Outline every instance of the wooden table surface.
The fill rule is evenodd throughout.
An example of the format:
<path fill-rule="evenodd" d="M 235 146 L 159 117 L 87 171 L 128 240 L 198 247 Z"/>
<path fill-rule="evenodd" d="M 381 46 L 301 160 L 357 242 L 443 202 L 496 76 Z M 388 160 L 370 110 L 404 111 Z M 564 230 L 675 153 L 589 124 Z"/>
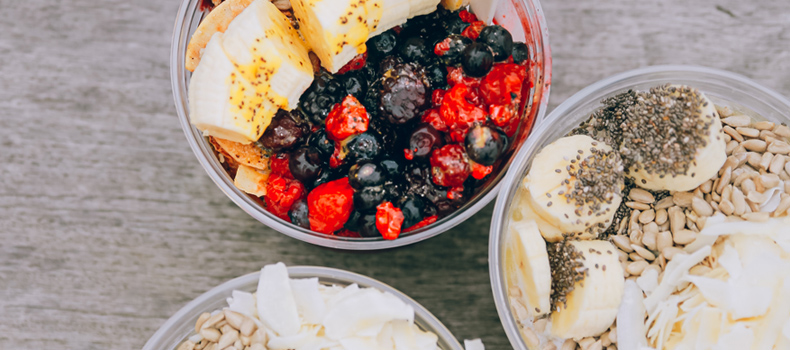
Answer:
<path fill-rule="evenodd" d="M 414 246 L 374 253 L 356 253 L 324 249 L 289 238 L 255 221 L 224 196 L 196 161 L 177 122 L 169 78 L 169 46 L 179 0 L 0 0 L 0 29 L 0 199 L 0 349 L 139 349 L 164 321 L 194 297 L 225 281 L 279 260 L 291 265 L 325 265 L 369 275 L 404 291 L 437 315 L 459 339 L 482 337 L 489 350 L 510 348 L 497 315 L 489 283 L 487 257 L 491 204 L 457 228 Z M 785 95 L 790 95 L 790 2 L 783 0 L 700 0 L 696 1 L 546 0 L 543 6 L 550 30 L 554 65 L 550 108 L 585 86 L 619 71 L 656 64 L 695 64 L 735 71 Z"/>

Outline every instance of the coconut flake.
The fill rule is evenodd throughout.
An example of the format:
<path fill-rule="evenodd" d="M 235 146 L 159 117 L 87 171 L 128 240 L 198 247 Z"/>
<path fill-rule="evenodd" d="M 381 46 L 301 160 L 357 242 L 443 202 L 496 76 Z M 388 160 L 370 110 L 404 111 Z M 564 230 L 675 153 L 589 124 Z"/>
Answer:
<path fill-rule="evenodd" d="M 636 283 L 645 293 L 649 295 L 651 293 L 657 288 L 658 284 L 658 280 L 659 272 L 655 269 L 646 269 L 641 275 L 641 276 L 636 279 Z"/>
<path fill-rule="evenodd" d="M 261 276 L 258 284 L 257 299 L 258 314 L 262 322 L 280 336 L 289 336 L 298 335 L 301 325 L 295 300 L 293 296 L 287 269 L 283 263 L 277 263 L 277 264 L 265 266 L 261 271 Z"/>
<path fill-rule="evenodd" d="M 706 246 L 689 255 L 687 254 L 677 254 L 667 265 L 661 282 L 651 295 L 645 298 L 644 304 L 648 313 L 652 314 L 659 302 L 670 296 L 675 290 L 675 288 L 683 282 L 683 277 L 688 274 L 689 269 L 705 259 L 711 252 L 711 246 Z"/>
<path fill-rule="evenodd" d="M 350 336 L 375 336 L 381 331 L 385 323 L 391 320 L 404 320 L 412 325 L 414 318 L 414 310 L 400 299 L 389 293 L 382 292 L 375 289 L 361 289 L 350 297 L 344 298 L 328 309 L 323 322 L 327 338 L 338 340 Z"/>
<path fill-rule="evenodd" d="M 779 186 L 766 190 L 763 194 L 767 198 L 760 206 L 760 212 L 767 212 L 771 213 L 775 211 L 778 207 L 781 201 L 781 196 L 784 192 L 784 186 Z"/>
<path fill-rule="evenodd" d="M 468 340 L 464 340 L 464 344 L 465 350 L 485 350 L 484 344 L 483 343 L 481 339 L 477 338 L 477 339 Z"/>
<path fill-rule="evenodd" d="M 625 281 L 623 296 L 616 319 L 617 331 L 617 343 L 620 349 L 636 349 L 641 345 L 647 345 L 645 323 L 645 317 L 646 311 L 643 303 L 644 299 L 642 292 L 635 282 L 628 280 Z"/>
<path fill-rule="evenodd" d="M 290 283 L 295 301 L 296 301 L 298 312 L 306 323 L 316 324 L 320 324 L 326 312 L 326 304 L 319 290 L 319 283 L 317 278 L 312 278 L 308 279 L 291 279 Z"/>
<path fill-rule="evenodd" d="M 232 297 L 228 298 L 227 301 L 229 306 L 228 309 L 235 312 L 243 314 L 250 317 L 257 318 L 256 301 L 254 295 L 250 293 L 242 291 L 234 290 L 232 293 Z"/>

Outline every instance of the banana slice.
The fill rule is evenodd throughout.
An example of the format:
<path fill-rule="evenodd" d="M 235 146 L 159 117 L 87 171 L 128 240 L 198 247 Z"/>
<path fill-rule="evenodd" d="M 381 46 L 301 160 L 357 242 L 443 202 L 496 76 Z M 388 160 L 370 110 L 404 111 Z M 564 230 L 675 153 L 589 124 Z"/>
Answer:
<path fill-rule="evenodd" d="M 616 249 L 609 241 L 591 240 L 587 241 L 569 241 L 548 245 L 552 274 L 552 296 L 556 308 L 551 314 L 551 334 L 556 337 L 578 339 L 601 334 L 609 328 L 615 320 L 623 296 L 625 279 Z"/>
<path fill-rule="evenodd" d="M 365 3 L 368 8 L 368 21 L 370 32 L 370 38 L 382 33 L 393 27 L 403 24 L 411 16 L 410 12 L 411 8 L 410 0 L 370 0 Z"/>
<path fill-rule="evenodd" d="M 410 6 L 408 18 L 428 14 L 434 11 L 440 3 L 440 0 L 409 0 L 409 6 Z"/>
<path fill-rule="evenodd" d="M 505 265 L 508 270 L 508 276 L 512 276 L 518 286 L 523 290 L 524 300 L 532 317 L 538 317 L 550 313 L 551 279 L 551 273 L 548 255 L 546 248 L 546 243 L 541 235 L 537 225 L 533 220 L 512 222 L 509 228 L 510 240 L 505 257 L 506 261 Z"/>
<path fill-rule="evenodd" d="M 188 91 L 189 97 L 190 121 L 206 135 L 246 144 L 258 139 L 263 134 L 265 121 L 259 106 L 266 103 L 262 97 L 256 95 L 256 89 L 250 81 L 240 76 L 232 62 L 227 58 L 222 47 L 223 33 L 216 33 L 208 43 L 200 63 L 192 75 Z"/>
<path fill-rule="evenodd" d="M 720 119 L 714 105 L 702 92 L 686 86 L 668 85 L 651 89 L 649 92 L 637 92 L 639 103 L 635 104 L 628 116 L 628 125 L 623 128 L 624 137 L 620 145 L 620 152 L 628 166 L 628 174 L 638 186 L 653 190 L 688 191 L 694 189 L 718 173 L 726 159 L 726 145 Z"/>
<path fill-rule="evenodd" d="M 229 59 L 237 65 L 237 69 L 243 77 L 255 85 L 257 93 L 262 94 L 265 100 L 275 106 L 272 115 L 280 108 L 290 110 L 296 107 L 300 96 L 309 86 L 313 78 L 313 71 L 306 46 L 286 16 L 273 4 L 264 0 L 255 0 L 230 24 L 224 34 L 223 47 Z"/>
<path fill-rule="evenodd" d="M 193 35 L 190 39 L 187 49 L 185 61 L 185 68 L 189 71 L 194 71 L 200 62 L 203 51 L 214 34 L 218 32 L 224 32 L 235 17 L 239 15 L 253 0 L 228 0 L 221 3 L 203 19 Z"/>
<path fill-rule="evenodd" d="M 557 242 L 566 237 L 583 239 L 594 238 L 611 224 L 615 213 L 622 200 L 621 192 L 624 186 L 623 165 L 618 155 L 607 145 L 584 135 L 575 135 L 559 139 L 542 149 L 534 158 L 531 169 L 524 181 L 526 192 L 522 202 L 527 205 L 520 206 L 523 216 L 536 221 L 544 238 L 551 242 Z"/>
<path fill-rule="evenodd" d="M 294 15 L 299 23 L 300 30 L 313 52 L 317 55 L 326 70 L 335 73 L 347 63 L 356 55 L 366 51 L 365 43 L 370 33 L 367 22 L 377 20 L 377 18 L 368 18 L 366 0 L 292 0 Z"/>

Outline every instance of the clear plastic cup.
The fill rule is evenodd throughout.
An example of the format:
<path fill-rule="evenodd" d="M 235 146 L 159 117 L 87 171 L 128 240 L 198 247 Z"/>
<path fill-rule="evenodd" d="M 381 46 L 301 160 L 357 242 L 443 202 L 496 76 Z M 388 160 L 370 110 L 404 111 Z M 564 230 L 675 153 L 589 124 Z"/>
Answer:
<path fill-rule="evenodd" d="M 278 231 L 292 237 L 312 244 L 339 249 L 364 250 L 386 249 L 411 244 L 435 236 L 459 224 L 474 214 L 491 201 L 498 192 L 498 185 L 512 159 L 512 155 L 520 148 L 532 128 L 528 125 L 520 130 L 511 152 L 507 155 L 508 161 L 502 165 L 501 170 L 464 205 L 453 213 L 426 227 L 403 234 L 396 240 L 384 240 L 380 238 L 351 238 L 326 235 L 301 228 L 276 217 L 264 209 L 257 200 L 235 187 L 233 181 L 220 164 L 211 146 L 198 129 L 190 124 L 188 113 L 187 90 L 190 74 L 184 67 L 185 52 L 188 42 L 204 15 L 198 8 L 201 0 L 182 0 L 176 21 L 171 50 L 171 80 L 178 117 L 188 142 L 199 161 L 210 177 L 225 194 L 242 209 L 257 220 Z M 510 31 L 515 41 L 522 41 L 529 44 L 535 64 L 530 70 L 534 83 L 525 102 L 524 115 L 536 125 L 544 119 L 548 99 L 551 73 L 551 59 L 546 22 L 538 0 L 501 0 L 495 15 L 495 21 Z"/>
<path fill-rule="evenodd" d="M 255 292 L 261 272 L 255 272 L 234 279 L 224 283 L 208 291 L 192 301 L 182 308 L 162 325 L 152 337 L 144 345 L 143 350 L 173 350 L 194 333 L 195 323 L 200 315 L 205 312 L 210 312 L 227 307 L 227 298 L 231 296 L 232 290 Z M 422 306 L 404 294 L 390 286 L 368 277 L 347 271 L 324 267 L 308 266 L 287 267 L 290 278 L 310 278 L 317 277 L 321 284 L 345 286 L 355 283 L 361 287 L 370 287 L 391 293 L 413 307 L 415 314 L 415 322 L 422 330 L 432 332 L 438 336 L 438 345 L 443 350 L 463 350 L 462 346 L 450 332 L 438 319 Z"/>
<path fill-rule="evenodd" d="M 622 73 L 602 80 L 587 87 L 575 94 L 556 108 L 533 132 L 516 156 L 502 183 L 501 193 L 496 202 L 490 229 L 489 256 L 490 277 L 495 301 L 499 316 L 508 337 L 514 349 L 528 349 L 512 311 L 507 292 L 507 283 L 504 266 L 504 254 L 512 202 L 521 181 L 528 172 L 533 157 L 544 147 L 553 141 L 565 135 L 589 117 L 592 112 L 600 107 L 602 99 L 630 89 L 643 90 L 666 83 L 689 85 L 699 89 L 717 106 L 727 106 L 736 111 L 749 115 L 757 120 L 767 120 L 779 123 L 790 124 L 790 100 L 773 91 L 759 85 L 745 77 L 733 73 L 709 68 L 692 66 L 652 66 Z"/>

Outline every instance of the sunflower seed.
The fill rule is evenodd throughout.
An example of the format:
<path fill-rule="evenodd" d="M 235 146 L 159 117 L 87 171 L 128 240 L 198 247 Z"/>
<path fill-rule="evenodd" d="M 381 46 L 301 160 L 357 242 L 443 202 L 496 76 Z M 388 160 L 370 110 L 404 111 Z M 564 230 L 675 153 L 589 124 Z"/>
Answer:
<path fill-rule="evenodd" d="M 752 124 L 752 127 L 759 130 L 770 130 L 774 129 L 775 125 L 775 123 L 768 121 L 759 121 Z"/>
<path fill-rule="evenodd" d="M 719 203 L 718 208 L 720 211 L 726 215 L 732 215 L 734 211 L 734 206 L 731 201 L 724 199 L 726 200 L 723 200 Z"/>
<path fill-rule="evenodd" d="M 630 201 L 625 204 L 629 208 L 641 211 L 642 210 L 647 210 L 651 208 L 648 204 L 641 203 L 641 202 Z"/>
<path fill-rule="evenodd" d="M 748 127 L 737 127 L 735 130 L 740 134 L 744 136 L 752 138 L 756 138 L 760 136 L 760 130 Z"/>
<path fill-rule="evenodd" d="M 666 209 L 660 209 L 656 211 L 656 213 L 655 222 L 659 225 L 661 225 L 667 222 L 668 216 Z"/>
<path fill-rule="evenodd" d="M 726 154 L 729 155 L 733 154 L 734 150 L 739 147 L 740 143 L 738 141 L 734 140 L 730 141 L 726 144 L 725 151 Z"/>
<path fill-rule="evenodd" d="M 780 216 L 784 214 L 790 207 L 790 195 L 787 194 L 783 194 L 780 202 L 773 214 L 773 216 Z"/>
<path fill-rule="evenodd" d="M 614 235 L 616 236 L 611 236 L 611 239 L 618 248 L 629 253 L 633 251 L 630 246 L 631 242 L 629 237 L 628 236 L 620 235 Z"/>
<path fill-rule="evenodd" d="M 745 149 L 753 152 L 757 152 L 761 153 L 766 151 L 767 147 L 767 145 L 765 141 L 754 139 L 750 139 L 752 140 L 746 140 L 741 143 L 741 144 Z"/>
<path fill-rule="evenodd" d="M 674 205 L 674 197 L 672 196 L 667 196 L 656 203 L 655 208 L 657 210 L 662 209 L 666 209 Z"/>
<path fill-rule="evenodd" d="M 671 231 L 674 233 L 684 228 L 685 226 L 685 215 L 680 207 L 671 207 L 668 211 L 670 226 Z"/>
<path fill-rule="evenodd" d="M 769 166 L 769 171 L 772 173 L 776 174 L 780 174 L 785 166 L 786 161 L 785 157 L 779 154 L 776 154 L 771 161 L 770 165 Z"/>
<path fill-rule="evenodd" d="M 669 247 L 673 245 L 673 240 L 671 232 L 667 231 L 662 231 L 657 234 L 656 241 L 656 250 L 659 251 L 663 251 L 664 248 Z"/>
<path fill-rule="evenodd" d="M 692 208 L 697 215 L 701 216 L 705 216 L 705 217 L 713 215 L 713 210 L 709 204 L 703 199 L 696 197 L 692 198 Z"/>
<path fill-rule="evenodd" d="M 195 333 L 199 333 L 202 326 L 211 316 L 211 314 L 207 312 L 203 312 L 199 317 L 196 322 L 195 327 Z"/>
<path fill-rule="evenodd" d="M 787 138 L 790 138 L 790 127 L 783 125 L 776 125 L 776 126 L 773 130 L 774 133 L 779 136 Z"/>
<path fill-rule="evenodd" d="M 643 224 L 646 224 L 652 222 L 655 218 L 655 212 L 653 209 L 649 209 L 642 212 L 639 216 L 638 221 Z"/>
<path fill-rule="evenodd" d="M 691 192 L 678 192 L 673 195 L 673 200 L 675 205 L 682 207 L 690 207 L 692 198 L 695 195 Z"/>
<path fill-rule="evenodd" d="M 566 339 L 563 343 L 560 349 L 563 350 L 575 350 L 577 346 L 577 343 L 572 339 Z"/>
<path fill-rule="evenodd" d="M 629 197 L 635 201 L 647 204 L 651 204 L 655 201 L 655 197 L 649 192 L 640 188 L 632 188 L 629 193 Z"/>
<path fill-rule="evenodd" d="M 673 240 L 676 244 L 683 245 L 689 244 L 696 240 L 697 233 L 691 230 L 687 229 L 682 229 L 677 232 L 673 232 Z"/>
<path fill-rule="evenodd" d="M 216 342 L 220 339 L 221 335 L 220 331 L 214 328 L 204 328 L 200 330 L 201 337 L 202 335 L 205 340 L 212 342 Z"/>
<path fill-rule="evenodd" d="M 770 217 L 770 213 L 766 212 L 751 212 L 753 213 L 748 213 L 741 215 L 741 217 L 748 221 L 755 222 L 763 222 L 767 221 Z"/>
<path fill-rule="evenodd" d="M 745 127 L 751 125 L 751 117 L 744 115 L 733 115 L 720 120 L 724 123 L 732 127 Z"/>
<path fill-rule="evenodd" d="M 662 250 L 661 255 L 667 260 L 672 260 L 672 259 L 676 254 L 680 253 L 684 253 L 684 251 L 678 247 L 670 246 L 671 247 L 667 247 Z"/>

